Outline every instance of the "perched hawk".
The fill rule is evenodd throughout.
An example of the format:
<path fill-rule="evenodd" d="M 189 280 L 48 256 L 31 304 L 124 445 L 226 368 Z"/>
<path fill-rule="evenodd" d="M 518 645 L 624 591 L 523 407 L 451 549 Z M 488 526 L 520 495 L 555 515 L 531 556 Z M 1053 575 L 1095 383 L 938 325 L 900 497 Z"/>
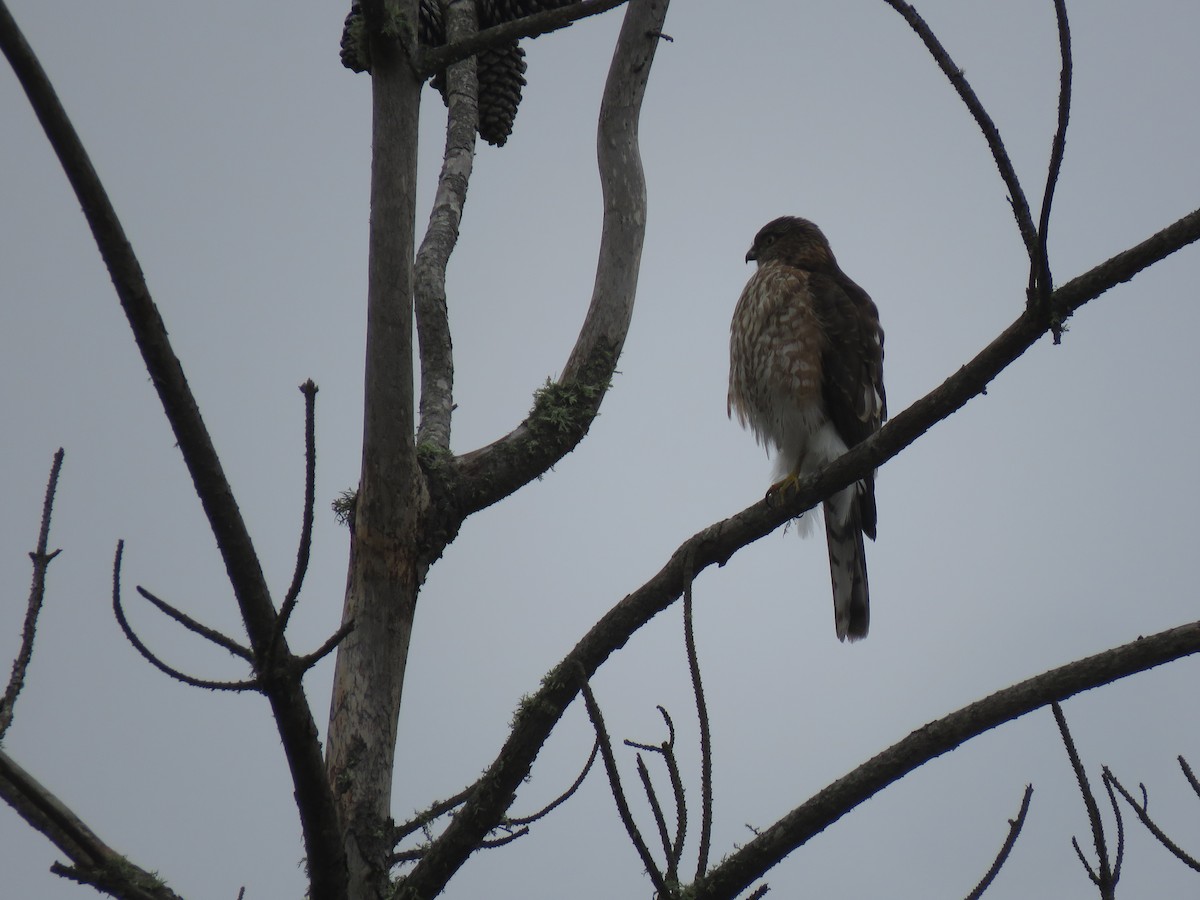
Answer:
<path fill-rule="evenodd" d="M 823 233 L 812 222 L 796 217 L 780 217 L 759 230 L 745 260 L 758 262 L 736 305 L 731 326 L 728 412 L 750 427 L 759 442 L 776 452 L 777 474 L 783 478 L 768 493 L 792 487 L 798 477 L 818 469 L 875 433 L 887 413 L 882 375 L 883 335 L 876 306 L 867 293 L 842 272 Z M 868 635 L 869 599 L 863 535 L 876 538 L 876 517 L 873 473 L 823 503 L 838 639 L 854 641 Z"/>

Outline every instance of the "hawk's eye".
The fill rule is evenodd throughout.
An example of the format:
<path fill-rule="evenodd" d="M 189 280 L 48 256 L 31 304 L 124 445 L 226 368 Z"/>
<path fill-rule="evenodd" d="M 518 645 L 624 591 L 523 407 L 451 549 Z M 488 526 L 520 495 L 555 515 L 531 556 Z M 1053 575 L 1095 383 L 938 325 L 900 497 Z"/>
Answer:
<path fill-rule="evenodd" d="M 776 239 L 776 235 L 772 234 L 768 234 L 763 236 L 761 243 L 765 247 L 769 246 L 774 243 Z"/>

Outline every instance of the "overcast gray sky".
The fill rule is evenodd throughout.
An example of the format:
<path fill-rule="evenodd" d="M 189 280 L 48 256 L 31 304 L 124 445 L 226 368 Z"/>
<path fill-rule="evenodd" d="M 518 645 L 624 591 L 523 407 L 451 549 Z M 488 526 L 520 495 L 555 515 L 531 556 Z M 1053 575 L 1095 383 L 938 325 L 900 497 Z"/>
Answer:
<path fill-rule="evenodd" d="M 637 308 L 617 380 L 587 441 L 543 480 L 471 519 L 430 575 L 420 604 L 401 720 L 394 808 L 398 819 L 462 788 L 494 757 L 517 702 L 605 610 L 652 574 L 685 537 L 761 498 L 771 467 L 751 437 L 725 418 L 728 325 L 754 232 L 777 214 L 805 215 L 823 226 L 844 269 L 877 300 L 887 334 L 886 383 L 893 413 L 936 386 L 1020 313 L 1027 266 L 1003 187 L 977 129 L 914 35 L 881 0 L 675 2 L 653 71 L 642 127 L 650 217 Z M 1195 618 L 1195 345 L 1199 256 L 1192 247 L 1083 308 L 1058 348 L 1042 341 L 970 404 L 879 473 L 880 541 L 867 549 L 874 606 L 870 639 L 850 647 L 834 639 L 824 543 L 776 533 L 696 583 L 697 634 L 715 733 L 716 857 L 911 730 L 972 700 L 1050 667 Z M 109 842 L 187 897 L 263 900 L 303 895 L 302 845 L 282 752 L 261 697 L 202 694 L 151 670 L 121 637 L 108 606 L 112 550 L 124 538 L 131 619 L 163 656 L 204 677 L 243 678 L 243 669 L 134 602 L 138 583 L 227 632 L 239 629 L 222 565 L 77 203 L 10 72 L 0 73 L 0 451 L 5 502 L 0 509 L 0 659 L 15 654 L 45 475 L 57 446 L 67 451 L 50 544 L 64 551 L 53 564 L 34 662 L 4 747 Z M 313 648 L 339 625 L 348 537 L 327 512 L 329 500 L 358 480 L 371 85 L 337 63 L 342 5 L 288 2 L 179 4 L 10 0 L 84 139 L 139 255 L 273 583 L 281 594 L 291 574 L 302 492 L 302 380 L 319 383 L 317 543 L 292 645 Z M 448 288 L 458 370 L 454 450 L 467 451 L 509 430 L 528 409 L 532 392 L 564 364 L 590 295 L 600 218 L 593 126 L 620 11 L 527 44 L 530 81 L 508 146 L 481 148 Z M 1028 782 L 1036 787 L 1029 823 L 991 898 L 1094 897 L 1068 841 L 1090 846 L 1088 824 L 1048 710 L 989 734 L 888 789 L 768 873 L 774 897 L 960 897 L 986 871 Z M 1195 208 L 1200 197 L 1199 7 L 1190 0 L 1071 3 L 1076 97 L 1050 242 L 1055 280 L 1062 283 Z M 1038 200 L 1054 122 L 1059 61 L 1050 0 L 923 0 L 918 4 L 994 116 L 1031 198 Z M 1094 780 L 1105 762 L 1130 784 L 1145 780 L 1160 821 L 1187 846 L 1200 849 L 1196 803 L 1173 762 L 1178 753 L 1200 763 L 1193 660 L 1073 699 L 1065 707 Z M 604 780 L 594 774 L 570 805 L 517 844 L 475 856 L 448 888 L 447 897 L 648 896 L 652 889 L 621 829 Z M 693 798 L 698 772 L 678 609 L 645 627 L 601 672 L 594 685 L 615 738 L 663 739 L 655 703 L 673 712 Z M 60 854 L 7 808 L 0 809 L 0 858 L 6 898 L 89 896 L 45 871 Z M 592 743 L 584 714 L 572 708 L 546 748 L 513 811 L 534 809 L 569 783 Z M 1122 894 L 1132 897 L 1195 895 L 1197 878 L 1130 823 Z M 422 222 L 440 161 L 444 111 L 435 93 L 422 109 Z M 306 683 L 323 724 L 332 672 L 327 662 Z"/>

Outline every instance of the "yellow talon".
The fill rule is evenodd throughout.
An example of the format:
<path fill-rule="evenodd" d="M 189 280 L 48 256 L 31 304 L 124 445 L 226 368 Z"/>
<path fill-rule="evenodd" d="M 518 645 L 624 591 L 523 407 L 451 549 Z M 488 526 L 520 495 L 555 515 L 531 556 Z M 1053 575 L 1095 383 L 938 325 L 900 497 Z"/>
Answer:
<path fill-rule="evenodd" d="M 793 472 L 774 484 L 768 489 L 765 499 L 769 502 L 774 500 L 775 498 L 785 496 L 787 493 L 796 491 L 800 476 L 799 472 Z"/>

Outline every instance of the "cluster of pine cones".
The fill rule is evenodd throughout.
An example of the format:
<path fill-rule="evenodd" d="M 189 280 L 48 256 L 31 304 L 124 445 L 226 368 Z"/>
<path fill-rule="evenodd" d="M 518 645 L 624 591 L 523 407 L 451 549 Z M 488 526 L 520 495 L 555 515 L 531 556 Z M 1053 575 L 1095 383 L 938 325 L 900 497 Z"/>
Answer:
<path fill-rule="evenodd" d="M 482 51 L 477 58 L 479 121 L 479 135 L 491 145 L 502 146 L 510 136 L 525 82 L 525 55 L 517 40 Z M 543 11 L 567 5 L 574 0 L 477 0 L 480 29 Z M 344 65 L 354 71 L 366 71 L 371 68 L 365 38 L 365 19 L 359 3 L 355 0 L 346 19 L 341 42 L 341 58 Z M 445 43 L 445 32 L 439 0 L 420 0 L 419 39 L 423 45 L 434 47 Z M 445 72 L 435 75 L 431 82 L 447 102 Z"/>

